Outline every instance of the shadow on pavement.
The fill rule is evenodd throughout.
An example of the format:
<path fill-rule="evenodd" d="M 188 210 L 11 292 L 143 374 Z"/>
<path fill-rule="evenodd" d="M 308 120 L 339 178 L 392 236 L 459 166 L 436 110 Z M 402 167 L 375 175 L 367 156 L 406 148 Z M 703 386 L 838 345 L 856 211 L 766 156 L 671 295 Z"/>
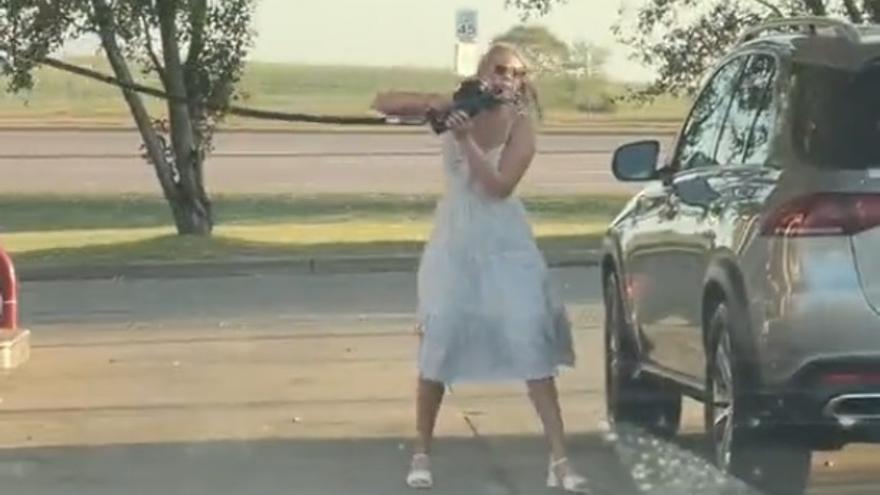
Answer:
<path fill-rule="evenodd" d="M 0 480 L 5 492 L 19 495 L 88 494 L 184 494 L 188 495 L 257 494 L 379 494 L 413 493 L 403 483 L 408 457 L 405 440 L 400 438 L 347 440 L 267 440 L 39 448 L 0 451 Z M 549 492 L 543 487 L 546 454 L 543 439 L 532 436 L 505 436 L 488 438 L 439 438 L 434 458 L 435 494 L 531 494 Z M 581 471 L 592 479 L 595 493 L 624 494 L 638 493 L 610 447 L 595 435 L 576 435 L 571 438 L 572 455 Z"/>
<path fill-rule="evenodd" d="M 188 495 L 261 494 L 397 494 L 414 493 L 402 484 L 408 459 L 407 440 L 398 436 L 372 439 L 272 439 L 91 446 L 44 447 L 0 450 L 0 482 L 6 492 L 24 495 L 83 494 L 184 494 Z M 615 434 L 577 434 L 570 437 L 571 455 L 578 469 L 590 478 L 594 494 L 733 495 L 761 495 L 756 491 L 720 473 L 705 460 L 701 435 L 685 435 L 669 443 L 635 429 L 623 427 Z M 431 494 L 508 495 L 552 493 L 543 486 L 546 452 L 543 439 L 537 436 L 504 436 L 439 438 L 433 461 L 437 485 Z M 847 475 L 835 478 L 826 476 L 810 487 L 808 494 L 877 494 L 876 478 L 855 480 Z"/>

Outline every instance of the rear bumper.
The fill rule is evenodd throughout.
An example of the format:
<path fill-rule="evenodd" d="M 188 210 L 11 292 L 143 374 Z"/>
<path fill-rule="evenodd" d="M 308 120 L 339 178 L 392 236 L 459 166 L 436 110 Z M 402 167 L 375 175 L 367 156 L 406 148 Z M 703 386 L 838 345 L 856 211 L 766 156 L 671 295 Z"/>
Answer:
<path fill-rule="evenodd" d="M 880 443 L 880 316 L 866 298 L 848 238 L 831 238 L 795 239 L 787 243 L 772 239 L 762 239 L 752 248 L 772 255 L 746 257 L 752 264 L 746 266 L 751 325 L 750 348 L 746 354 L 760 389 L 750 398 L 756 406 L 755 427 L 766 428 L 768 433 L 784 435 L 787 440 L 805 443 L 816 449 L 834 449 L 850 443 Z M 844 379 L 829 380 L 835 374 Z"/>
<path fill-rule="evenodd" d="M 756 415 L 751 427 L 764 430 L 769 434 L 783 437 L 784 441 L 805 444 L 815 449 L 838 449 L 849 443 L 880 443 L 880 358 L 865 359 L 847 359 L 819 360 L 808 363 L 785 386 L 765 389 L 755 393 L 750 399 L 756 401 Z"/>

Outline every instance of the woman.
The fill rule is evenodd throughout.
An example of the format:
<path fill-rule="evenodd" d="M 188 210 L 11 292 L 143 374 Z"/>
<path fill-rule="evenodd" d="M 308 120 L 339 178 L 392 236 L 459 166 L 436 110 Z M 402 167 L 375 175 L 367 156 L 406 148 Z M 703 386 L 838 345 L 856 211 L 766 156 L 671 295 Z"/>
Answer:
<path fill-rule="evenodd" d="M 554 378 L 560 365 L 574 365 L 571 335 L 565 311 L 549 290 L 546 264 L 535 243 L 522 203 L 511 196 L 535 155 L 535 134 L 529 112 L 538 105 L 528 81 L 523 57 L 511 45 L 494 44 L 480 62 L 477 77 L 502 94 L 507 103 L 482 112 L 471 119 L 463 112 L 452 113 L 446 122 L 450 130 L 442 135 L 444 166 L 447 178 L 447 193 L 437 206 L 434 230 L 422 256 L 418 277 L 420 348 L 417 399 L 417 437 L 407 482 L 413 488 L 430 488 L 433 484 L 429 458 L 434 426 L 446 385 L 455 383 L 518 380 L 526 381 L 531 399 L 542 422 L 551 451 L 547 484 L 573 492 L 587 493 L 587 481 L 573 470 L 567 459 L 563 427 Z"/>

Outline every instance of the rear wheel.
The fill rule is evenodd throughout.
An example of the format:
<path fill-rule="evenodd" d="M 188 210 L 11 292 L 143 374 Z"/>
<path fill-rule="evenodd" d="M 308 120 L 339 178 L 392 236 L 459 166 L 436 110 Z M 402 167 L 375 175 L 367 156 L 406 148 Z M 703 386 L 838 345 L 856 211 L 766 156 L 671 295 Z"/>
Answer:
<path fill-rule="evenodd" d="M 804 493 L 810 471 L 811 451 L 808 447 L 791 443 L 784 443 L 770 437 L 773 432 L 761 431 L 749 425 L 755 413 L 754 401 L 748 394 L 751 383 L 744 371 L 732 338 L 732 322 L 728 305 L 720 302 L 715 309 L 709 322 L 710 337 L 707 352 L 706 390 L 707 394 L 704 410 L 705 426 L 714 461 L 719 469 L 755 486 L 770 495 L 800 495 Z"/>
<path fill-rule="evenodd" d="M 638 357 L 632 342 L 632 336 L 623 317 L 623 309 L 620 288 L 616 275 L 612 273 L 607 278 L 605 285 L 605 371 L 607 416 L 610 423 L 617 424 L 626 423 L 646 429 L 652 433 L 668 437 L 676 433 L 680 423 L 682 400 L 681 393 L 658 379 L 644 374 L 638 374 Z"/>

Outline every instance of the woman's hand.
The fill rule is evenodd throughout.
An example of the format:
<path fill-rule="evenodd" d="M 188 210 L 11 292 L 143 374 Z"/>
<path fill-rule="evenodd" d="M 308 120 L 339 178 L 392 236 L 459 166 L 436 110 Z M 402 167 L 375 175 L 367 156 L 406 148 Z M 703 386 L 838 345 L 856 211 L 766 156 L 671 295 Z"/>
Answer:
<path fill-rule="evenodd" d="M 472 120 L 465 111 L 455 111 L 449 115 L 446 120 L 447 126 L 453 134 L 456 139 L 460 141 L 466 139 L 470 134 L 473 124 Z"/>

